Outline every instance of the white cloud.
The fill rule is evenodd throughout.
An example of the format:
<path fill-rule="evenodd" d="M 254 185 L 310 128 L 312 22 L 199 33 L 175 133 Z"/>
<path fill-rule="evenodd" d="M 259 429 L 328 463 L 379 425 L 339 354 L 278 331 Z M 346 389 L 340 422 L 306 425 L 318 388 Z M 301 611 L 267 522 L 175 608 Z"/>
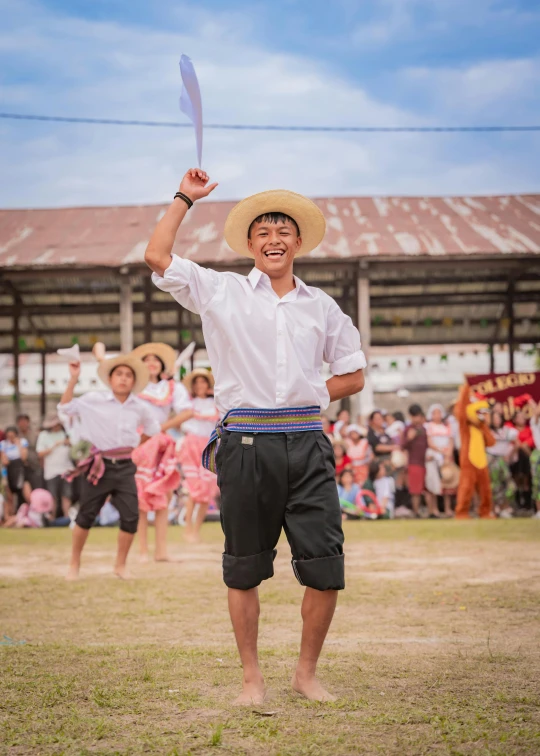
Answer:
<path fill-rule="evenodd" d="M 1 92 L 4 110 L 156 120 L 185 120 L 178 110 L 180 52 L 187 52 L 194 59 L 202 87 L 207 122 L 342 125 L 401 125 L 427 123 L 426 115 L 414 109 L 388 105 L 318 61 L 257 46 L 251 40 L 248 21 L 238 25 L 232 18 L 210 18 L 199 10 L 192 28 L 167 32 L 108 22 L 87 21 L 58 16 L 37 6 L 20 5 L 15 31 L 0 32 L 0 66 L 8 55 L 11 64 L 32 75 L 20 76 L 12 86 L 4 81 Z M 314 196 L 367 194 L 501 193 L 538 188 L 538 172 L 532 159 L 515 160 L 516 142 L 508 149 L 494 149 L 483 137 L 441 136 L 230 132 L 205 130 L 204 167 L 220 184 L 215 199 L 237 198 L 268 187 L 285 187 Z M 0 122 L 0 158 L 10 181 L 0 183 L 0 206 L 53 206 L 87 204 L 123 204 L 164 201 L 172 195 L 185 169 L 194 162 L 194 138 L 190 129 L 160 129 L 9 122 Z M 447 113 L 454 112 L 443 97 L 460 95 L 459 108 L 469 105 L 473 114 L 478 91 L 493 100 L 503 84 L 507 92 L 527 73 L 531 82 L 538 71 L 534 61 L 509 62 L 492 69 L 479 67 L 465 71 L 431 71 L 419 69 L 404 72 L 401 82 L 413 92 L 419 88 Z M 528 144 L 535 137 L 523 136 L 519 145 Z M 461 112 L 456 120 L 467 121 L 467 113 Z"/>

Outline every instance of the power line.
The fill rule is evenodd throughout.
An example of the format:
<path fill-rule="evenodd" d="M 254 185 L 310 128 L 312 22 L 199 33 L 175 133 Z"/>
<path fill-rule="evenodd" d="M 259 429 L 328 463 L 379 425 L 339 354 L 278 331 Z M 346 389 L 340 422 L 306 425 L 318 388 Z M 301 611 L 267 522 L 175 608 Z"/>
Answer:
<path fill-rule="evenodd" d="M 523 125 L 437 126 L 315 126 L 272 125 L 229 124 L 213 123 L 204 125 L 206 129 L 225 130 L 297 132 L 345 132 L 368 133 L 438 133 L 445 132 L 449 133 L 462 132 L 540 132 L 540 125 Z M 154 127 L 181 128 L 192 128 L 192 123 L 160 121 L 128 120 L 101 118 L 95 118 L 60 116 L 50 116 L 34 114 L 0 113 L 0 118 L 15 120 L 68 123 L 104 125 Z"/>

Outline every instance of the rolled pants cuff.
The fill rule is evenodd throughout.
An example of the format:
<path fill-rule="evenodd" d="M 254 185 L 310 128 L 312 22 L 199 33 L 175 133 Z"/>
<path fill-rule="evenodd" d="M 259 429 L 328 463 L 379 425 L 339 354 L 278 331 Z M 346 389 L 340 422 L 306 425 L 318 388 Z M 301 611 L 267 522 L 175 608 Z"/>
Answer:
<path fill-rule="evenodd" d="M 319 558 L 299 560 L 292 560 L 292 564 L 295 575 L 300 584 L 320 591 L 331 590 L 342 590 L 345 588 L 344 565 L 344 554 L 334 556 Z"/>
<path fill-rule="evenodd" d="M 274 573 L 273 564 L 277 551 L 274 549 L 254 555 L 241 557 L 237 557 L 224 553 L 223 556 L 223 578 L 226 585 L 230 588 L 244 590 L 248 590 L 257 586 L 264 580 L 273 577 Z"/>

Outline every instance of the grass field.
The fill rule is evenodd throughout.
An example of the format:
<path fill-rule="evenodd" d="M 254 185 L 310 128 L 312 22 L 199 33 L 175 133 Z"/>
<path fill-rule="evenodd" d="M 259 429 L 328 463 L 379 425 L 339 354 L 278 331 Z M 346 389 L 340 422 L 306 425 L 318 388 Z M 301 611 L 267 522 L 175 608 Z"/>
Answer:
<path fill-rule="evenodd" d="M 540 754 L 540 521 L 516 521 L 346 523 L 347 581 L 321 661 L 320 677 L 339 698 L 334 704 L 309 703 L 290 694 L 289 684 L 299 640 L 301 590 L 291 572 L 286 541 L 279 546 L 275 578 L 262 586 L 261 658 L 272 696 L 261 710 L 240 710 L 230 705 L 238 691 L 240 670 L 227 613 L 225 589 L 220 578 L 221 535 L 218 524 L 205 524 L 201 546 L 184 546 L 179 528 L 170 530 L 171 551 L 180 557 L 179 564 L 140 565 L 131 557 L 132 581 L 124 582 L 110 576 L 116 533 L 113 529 L 91 532 L 80 583 L 70 585 L 62 580 L 69 553 L 69 531 L 0 531 L 0 636 L 27 643 L 0 647 L 1 754 L 122 754 L 262 754 L 339 756 L 343 754 L 491 754 Z"/>

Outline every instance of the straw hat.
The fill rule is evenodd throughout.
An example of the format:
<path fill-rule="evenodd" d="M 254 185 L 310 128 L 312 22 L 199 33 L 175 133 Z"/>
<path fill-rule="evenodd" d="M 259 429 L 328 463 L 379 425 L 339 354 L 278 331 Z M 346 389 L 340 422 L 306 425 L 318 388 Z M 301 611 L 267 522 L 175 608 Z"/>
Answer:
<path fill-rule="evenodd" d="M 270 190 L 247 197 L 236 205 L 230 212 L 225 223 L 224 236 L 229 247 L 239 254 L 254 258 L 253 254 L 248 247 L 248 231 L 252 222 L 261 215 L 276 212 L 285 214 L 294 219 L 298 226 L 302 240 L 302 244 L 295 256 L 305 255 L 317 247 L 324 237 L 326 229 L 326 222 L 323 214 L 314 202 L 299 194 L 285 190 Z"/>
<path fill-rule="evenodd" d="M 460 469 L 455 463 L 444 463 L 440 469 L 440 475 L 442 484 L 444 488 L 448 488 L 450 489 L 457 488 L 460 480 Z"/>
<path fill-rule="evenodd" d="M 208 380 L 210 389 L 214 389 L 214 377 L 211 372 L 205 369 L 201 368 L 197 368 L 184 377 L 183 382 L 187 389 L 190 394 L 192 391 L 192 386 L 193 382 L 197 377 L 202 376 Z"/>
<path fill-rule="evenodd" d="M 142 360 L 149 355 L 154 355 L 160 359 L 164 364 L 165 370 L 168 374 L 173 374 L 175 370 L 176 353 L 174 349 L 165 343 L 155 342 L 150 342 L 136 347 L 132 352 L 132 354 Z"/>
<path fill-rule="evenodd" d="M 131 368 L 135 376 L 135 381 L 131 393 L 137 394 L 142 392 L 149 382 L 150 378 L 148 369 L 142 360 L 132 352 L 128 354 L 121 354 L 111 358 L 107 358 L 105 345 L 101 342 L 96 342 L 92 348 L 92 352 L 95 358 L 99 363 L 97 372 L 98 376 L 106 385 L 110 387 L 110 376 L 113 370 L 119 366 L 127 366 Z"/>

